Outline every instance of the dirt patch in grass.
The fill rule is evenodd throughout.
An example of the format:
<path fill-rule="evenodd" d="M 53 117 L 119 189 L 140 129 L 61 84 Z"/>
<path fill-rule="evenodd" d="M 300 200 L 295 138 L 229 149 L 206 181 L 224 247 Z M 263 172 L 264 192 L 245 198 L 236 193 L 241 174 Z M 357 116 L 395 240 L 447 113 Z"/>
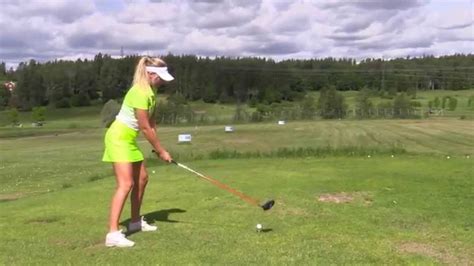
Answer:
<path fill-rule="evenodd" d="M 18 199 L 22 197 L 24 195 L 21 193 L 11 193 L 13 194 L 8 194 L 0 195 L 0 203 L 3 202 L 13 201 Z"/>
<path fill-rule="evenodd" d="M 341 203 L 345 203 L 352 202 L 354 199 L 350 194 L 343 192 L 339 193 L 329 194 L 323 194 L 318 197 L 318 201 L 325 202 Z"/>
<path fill-rule="evenodd" d="M 49 188 L 48 190 L 44 191 L 40 191 L 22 192 L 18 192 L 6 194 L 1 194 L 0 197 L 0 203 L 5 202 L 17 200 L 28 196 L 50 192 Z"/>
<path fill-rule="evenodd" d="M 404 243 L 398 247 L 399 252 L 406 253 L 415 254 L 428 257 L 433 258 L 443 263 L 450 265 L 472 265 L 473 261 L 472 261 L 465 257 L 457 257 L 450 253 L 445 249 L 439 249 L 427 244 L 412 242 L 407 242 L 409 243 Z"/>
<path fill-rule="evenodd" d="M 371 205 L 373 201 L 372 196 L 367 192 L 350 192 L 352 193 L 344 192 L 341 192 L 337 193 L 330 193 L 322 194 L 317 197 L 318 201 L 322 202 L 341 203 L 349 203 L 354 201 L 361 202 L 365 205 Z"/>

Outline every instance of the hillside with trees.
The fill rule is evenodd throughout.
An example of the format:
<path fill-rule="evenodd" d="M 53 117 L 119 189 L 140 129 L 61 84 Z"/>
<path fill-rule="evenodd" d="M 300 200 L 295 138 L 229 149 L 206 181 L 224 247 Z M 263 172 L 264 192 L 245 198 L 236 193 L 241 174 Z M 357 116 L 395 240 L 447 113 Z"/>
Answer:
<path fill-rule="evenodd" d="M 237 58 L 219 57 L 211 59 L 188 55 L 177 56 L 169 54 L 164 58 L 176 80 L 162 87 L 159 92 L 171 95 L 171 101 L 160 106 L 163 114 L 179 108 L 185 117 L 192 115 L 188 107 L 175 107 L 182 103 L 199 100 L 208 103 L 227 103 L 246 104 L 257 109 L 257 114 L 249 114 L 247 120 L 260 121 L 271 112 L 276 113 L 280 116 L 292 117 L 297 112 L 302 119 L 311 118 L 315 111 L 314 100 L 308 95 L 312 92 L 319 92 L 321 96 L 317 101 L 318 109 L 322 118 L 343 118 L 348 109 L 339 91 L 362 91 L 357 101 L 358 108 L 355 115 L 360 118 L 372 117 L 374 113 L 381 114 L 390 109 L 394 116 L 394 106 L 403 106 L 420 91 L 437 90 L 464 90 L 474 88 L 473 72 L 474 68 L 474 55 L 458 55 L 439 57 L 427 56 L 420 58 L 401 58 L 392 60 L 368 59 L 358 62 L 353 59 L 337 59 L 333 58 L 317 59 L 276 61 L 264 58 Z M 92 101 L 105 103 L 113 98 L 120 101 L 130 86 L 138 56 L 128 56 L 117 59 L 107 55 L 99 54 L 92 60 L 62 61 L 39 63 L 33 60 L 19 64 L 16 70 L 7 71 L 4 63 L 0 63 L 0 80 L 12 80 L 16 82 L 15 91 L 0 90 L 0 109 L 15 108 L 21 111 L 31 111 L 34 107 L 45 106 L 64 108 L 90 105 Z M 388 106 L 380 105 L 375 108 L 367 97 L 375 94 L 381 97 L 395 100 Z M 284 104 L 288 102 L 300 102 L 298 107 Z M 240 111 L 236 115 L 241 119 L 246 115 Z M 399 117 L 405 117 L 404 113 L 399 112 Z M 170 122 L 170 116 L 162 119 Z M 448 99 L 445 105 L 453 104 Z"/>

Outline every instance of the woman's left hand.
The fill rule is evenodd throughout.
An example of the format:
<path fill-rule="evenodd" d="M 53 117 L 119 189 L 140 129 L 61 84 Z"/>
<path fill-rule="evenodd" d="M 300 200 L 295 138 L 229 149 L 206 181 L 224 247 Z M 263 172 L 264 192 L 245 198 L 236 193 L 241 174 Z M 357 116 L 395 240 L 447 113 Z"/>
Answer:
<path fill-rule="evenodd" d="M 162 150 L 159 154 L 159 157 L 163 160 L 167 162 L 171 162 L 172 160 L 171 156 L 170 155 L 166 150 Z"/>

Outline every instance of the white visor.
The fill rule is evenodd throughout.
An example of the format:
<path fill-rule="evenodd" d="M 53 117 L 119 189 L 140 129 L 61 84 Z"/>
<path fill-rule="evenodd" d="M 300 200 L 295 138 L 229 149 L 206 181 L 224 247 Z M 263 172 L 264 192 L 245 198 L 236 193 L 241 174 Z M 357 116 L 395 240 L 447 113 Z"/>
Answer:
<path fill-rule="evenodd" d="M 156 73 L 162 79 L 166 81 L 170 81 L 174 80 L 174 77 L 168 72 L 168 68 L 166 67 L 161 67 L 147 66 L 146 69 L 149 72 Z"/>

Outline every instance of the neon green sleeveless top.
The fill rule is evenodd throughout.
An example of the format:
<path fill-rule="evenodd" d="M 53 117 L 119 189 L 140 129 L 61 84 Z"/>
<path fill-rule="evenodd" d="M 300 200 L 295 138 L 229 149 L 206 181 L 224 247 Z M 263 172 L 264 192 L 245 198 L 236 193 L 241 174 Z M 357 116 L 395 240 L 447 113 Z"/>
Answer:
<path fill-rule="evenodd" d="M 154 114 L 156 106 L 156 96 L 154 92 L 150 86 L 147 88 L 141 88 L 136 85 L 130 88 L 125 97 L 121 107 L 120 111 L 115 119 L 123 123 L 134 130 L 139 131 L 138 122 L 136 118 L 134 109 L 148 110 L 149 116 L 151 118 Z"/>

